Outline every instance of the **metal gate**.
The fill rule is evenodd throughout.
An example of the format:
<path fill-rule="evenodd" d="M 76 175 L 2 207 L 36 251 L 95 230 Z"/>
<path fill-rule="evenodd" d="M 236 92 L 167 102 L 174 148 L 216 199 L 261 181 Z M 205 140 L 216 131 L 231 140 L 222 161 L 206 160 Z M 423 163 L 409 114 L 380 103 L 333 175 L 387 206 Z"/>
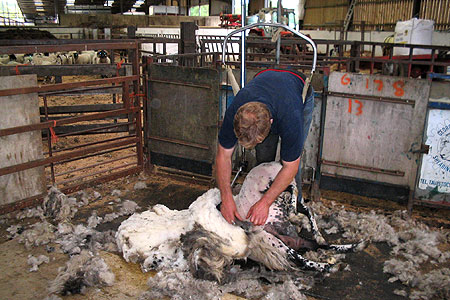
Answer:
<path fill-rule="evenodd" d="M 329 84 L 329 94 L 327 102 L 323 141 L 322 166 L 322 174 L 331 176 L 370 181 L 407 187 L 410 191 L 410 199 L 415 187 L 416 177 L 430 86 L 430 81 L 395 77 L 355 74 L 335 72 L 330 75 Z"/>
<path fill-rule="evenodd" d="M 219 116 L 219 96 L 220 88 L 219 72 L 214 69 L 171 66 L 152 64 L 148 68 L 148 77 L 147 81 L 148 99 L 146 107 L 145 142 L 147 150 L 150 156 L 150 163 L 205 175 L 211 175 L 216 150 Z"/>
<path fill-rule="evenodd" d="M 65 43 L 45 41 L 46 44 L 6 46 L 0 47 L 0 54 L 17 53 L 76 51 L 107 49 L 112 53 L 115 49 L 130 51 L 132 75 L 122 76 L 121 65 L 99 65 L 11 66 L 2 66 L 0 74 L 23 73 L 36 73 L 40 75 L 84 75 L 84 71 L 90 75 L 109 70 L 109 75 L 118 75 L 112 78 L 82 80 L 55 84 L 37 85 L 36 75 L 23 75 L 1 78 L 0 99 L 5 116 L 0 125 L 0 190 L 0 213 L 4 213 L 40 203 L 46 193 L 45 187 L 50 184 L 56 186 L 64 193 L 70 193 L 91 186 L 142 171 L 143 167 L 141 112 L 139 86 L 138 41 L 116 41 L 75 43 L 71 42 Z M 112 103 L 95 104 L 91 102 L 85 104 L 81 99 L 79 105 L 67 104 L 64 99 L 73 95 L 114 94 Z M 18 101 L 30 99 L 26 105 Z M 42 99 L 40 108 L 38 96 Z M 32 189 L 24 194 L 24 189 Z M 20 107 L 29 105 L 26 110 Z M 26 139 L 31 135 L 34 139 Z"/>

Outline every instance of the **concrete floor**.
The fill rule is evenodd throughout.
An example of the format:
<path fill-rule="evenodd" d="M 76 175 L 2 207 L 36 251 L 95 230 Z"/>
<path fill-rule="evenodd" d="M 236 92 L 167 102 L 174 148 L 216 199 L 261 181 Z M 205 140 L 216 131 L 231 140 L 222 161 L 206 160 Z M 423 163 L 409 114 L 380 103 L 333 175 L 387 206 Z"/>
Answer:
<path fill-rule="evenodd" d="M 58 268 L 64 265 L 69 257 L 56 251 L 47 254 L 44 247 L 38 247 L 28 250 L 15 239 L 8 240 L 6 229 L 12 224 L 20 223 L 15 218 L 15 213 L 3 217 L 4 222 L 0 226 L 0 285 L 0 299 L 44 299 L 47 295 L 47 287 L 49 282 L 56 277 Z M 316 275 L 316 285 L 312 290 L 306 291 L 309 299 L 403 299 L 393 294 L 394 290 L 403 287 L 398 283 L 389 283 L 387 274 L 383 273 L 383 263 L 389 256 L 390 247 L 383 243 L 375 243 L 360 252 L 348 255 L 344 261 L 351 266 L 349 271 L 342 270 L 327 277 Z M 176 180 L 166 176 L 153 175 L 144 177 L 141 175 L 120 179 L 112 183 L 108 183 L 86 191 L 91 194 L 94 190 L 102 194 L 102 199 L 91 202 L 87 207 L 82 207 L 75 217 L 74 223 L 85 222 L 94 208 L 100 216 L 114 211 L 113 197 L 110 191 L 117 189 L 124 191 L 122 198 L 132 200 L 139 204 L 141 212 L 154 204 L 161 203 L 172 209 L 184 209 L 200 195 L 210 188 L 207 184 L 196 184 L 191 181 L 184 181 Z M 147 289 L 146 281 L 153 273 L 142 273 L 138 265 L 125 262 L 119 253 L 100 252 L 102 256 L 117 277 L 113 287 L 89 288 L 85 295 L 65 296 L 61 299 L 106 299 L 110 300 L 129 299 L 137 299 L 139 295 Z M 323 201 L 338 201 L 352 209 L 370 209 L 379 206 L 394 210 L 399 208 L 396 204 L 382 201 L 371 202 L 370 199 L 343 194 L 327 192 L 323 191 Z M 449 228 L 449 217 L 440 213 L 436 215 L 436 211 L 427 211 L 419 210 L 415 215 L 430 223 L 440 224 Z M 44 254 L 50 258 L 50 262 L 42 264 L 37 272 L 27 272 L 30 267 L 26 262 L 29 254 L 35 255 Z M 101 224 L 96 229 L 100 231 L 111 229 L 116 230 L 120 224 L 126 217 L 121 217 L 109 223 Z M 144 181 L 148 184 L 146 189 L 138 190 L 133 189 L 134 184 L 139 181 Z M 30 219 L 20 220 L 21 224 L 32 223 L 38 220 Z M 223 299 L 238 299 L 239 297 L 228 295 Z M 362 204 L 359 208 L 354 205 Z"/>

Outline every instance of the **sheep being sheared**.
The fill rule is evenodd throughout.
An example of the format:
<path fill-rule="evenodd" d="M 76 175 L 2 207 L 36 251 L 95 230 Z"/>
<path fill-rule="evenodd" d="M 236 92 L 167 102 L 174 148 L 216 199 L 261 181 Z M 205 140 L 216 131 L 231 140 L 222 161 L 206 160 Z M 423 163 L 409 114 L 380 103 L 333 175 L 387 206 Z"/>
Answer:
<path fill-rule="evenodd" d="M 151 269 L 173 268 L 186 270 L 188 268 L 197 277 L 208 279 L 215 279 L 220 282 L 226 278 L 228 266 L 232 264 L 233 260 L 248 257 L 273 270 L 305 270 L 328 271 L 330 264 L 311 261 L 302 257 L 297 250 L 304 249 L 331 249 L 341 252 L 353 251 L 359 244 L 339 245 L 327 245 L 317 230 L 314 235 L 316 240 L 307 240 L 300 237 L 294 225 L 289 222 L 289 215 L 295 211 L 297 192 L 294 180 L 270 207 L 268 218 L 264 226 L 254 226 L 249 222 L 236 222 L 237 226 L 230 225 L 222 216 L 216 206 L 220 203 L 220 193 L 218 189 L 209 190 L 190 205 L 189 209 L 181 211 L 171 210 L 162 205 L 156 205 L 153 210 L 134 215 L 122 223 L 118 230 L 116 237 L 117 243 L 127 261 L 140 262 L 144 271 Z M 248 174 L 239 193 L 235 198 L 237 209 L 241 216 L 245 216 L 252 205 L 257 202 L 268 188 L 281 168 L 281 164 L 273 162 L 259 165 Z M 313 214 L 305 207 L 302 212 L 306 213 L 311 222 L 315 225 Z"/>

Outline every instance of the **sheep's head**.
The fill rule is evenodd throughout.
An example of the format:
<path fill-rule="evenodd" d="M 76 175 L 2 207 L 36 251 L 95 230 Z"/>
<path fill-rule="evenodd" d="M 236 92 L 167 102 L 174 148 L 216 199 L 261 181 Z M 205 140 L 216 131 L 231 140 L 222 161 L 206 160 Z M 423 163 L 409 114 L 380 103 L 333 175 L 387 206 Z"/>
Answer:
<path fill-rule="evenodd" d="M 226 281 L 226 268 L 232 264 L 233 260 L 230 256 L 223 255 L 222 248 L 224 242 L 226 242 L 215 233 L 205 230 L 202 226 L 195 224 L 194 229 L 181 236 L 182 249 L 185 257 L 189 261 L 190 270 L 194 277 L 207 280 L 215 280 L 220 283 Z"/>
<path fill-rule="evenodd" d="M 108 54 L 105 50 L 101 50 L 97 52 L 97 57 L 101 58 L 105 58 L 109 55 Z"/>

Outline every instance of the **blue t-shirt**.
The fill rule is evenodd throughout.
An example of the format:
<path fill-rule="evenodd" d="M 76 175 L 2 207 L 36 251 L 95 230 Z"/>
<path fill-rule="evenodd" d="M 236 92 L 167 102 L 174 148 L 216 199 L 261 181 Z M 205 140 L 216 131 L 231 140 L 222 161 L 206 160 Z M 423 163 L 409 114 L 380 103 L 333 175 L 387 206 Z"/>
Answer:
<path fill-rule="evenodd" d="M 293 161 L 300 157 L 303 147 L 303 106 L 302 93 L 304 85 L 304 75 L 286 70 L 276 70 L 270 69 L 261 72 L 242 89 L 240 90 L 227 110 L 225 114 L 222 126 L 219 133 L 219 142 L 222 147 L 229 149 L 235 146 L 237 139 L 233 129 L 233 123 L 234 117 L 239 107 L 249 102 L 260 102 L 266 104 L 271 114 L 273 121 L 271 128 L 271 133 L 281 136 L 281 159 L 288 162 Z"/>

